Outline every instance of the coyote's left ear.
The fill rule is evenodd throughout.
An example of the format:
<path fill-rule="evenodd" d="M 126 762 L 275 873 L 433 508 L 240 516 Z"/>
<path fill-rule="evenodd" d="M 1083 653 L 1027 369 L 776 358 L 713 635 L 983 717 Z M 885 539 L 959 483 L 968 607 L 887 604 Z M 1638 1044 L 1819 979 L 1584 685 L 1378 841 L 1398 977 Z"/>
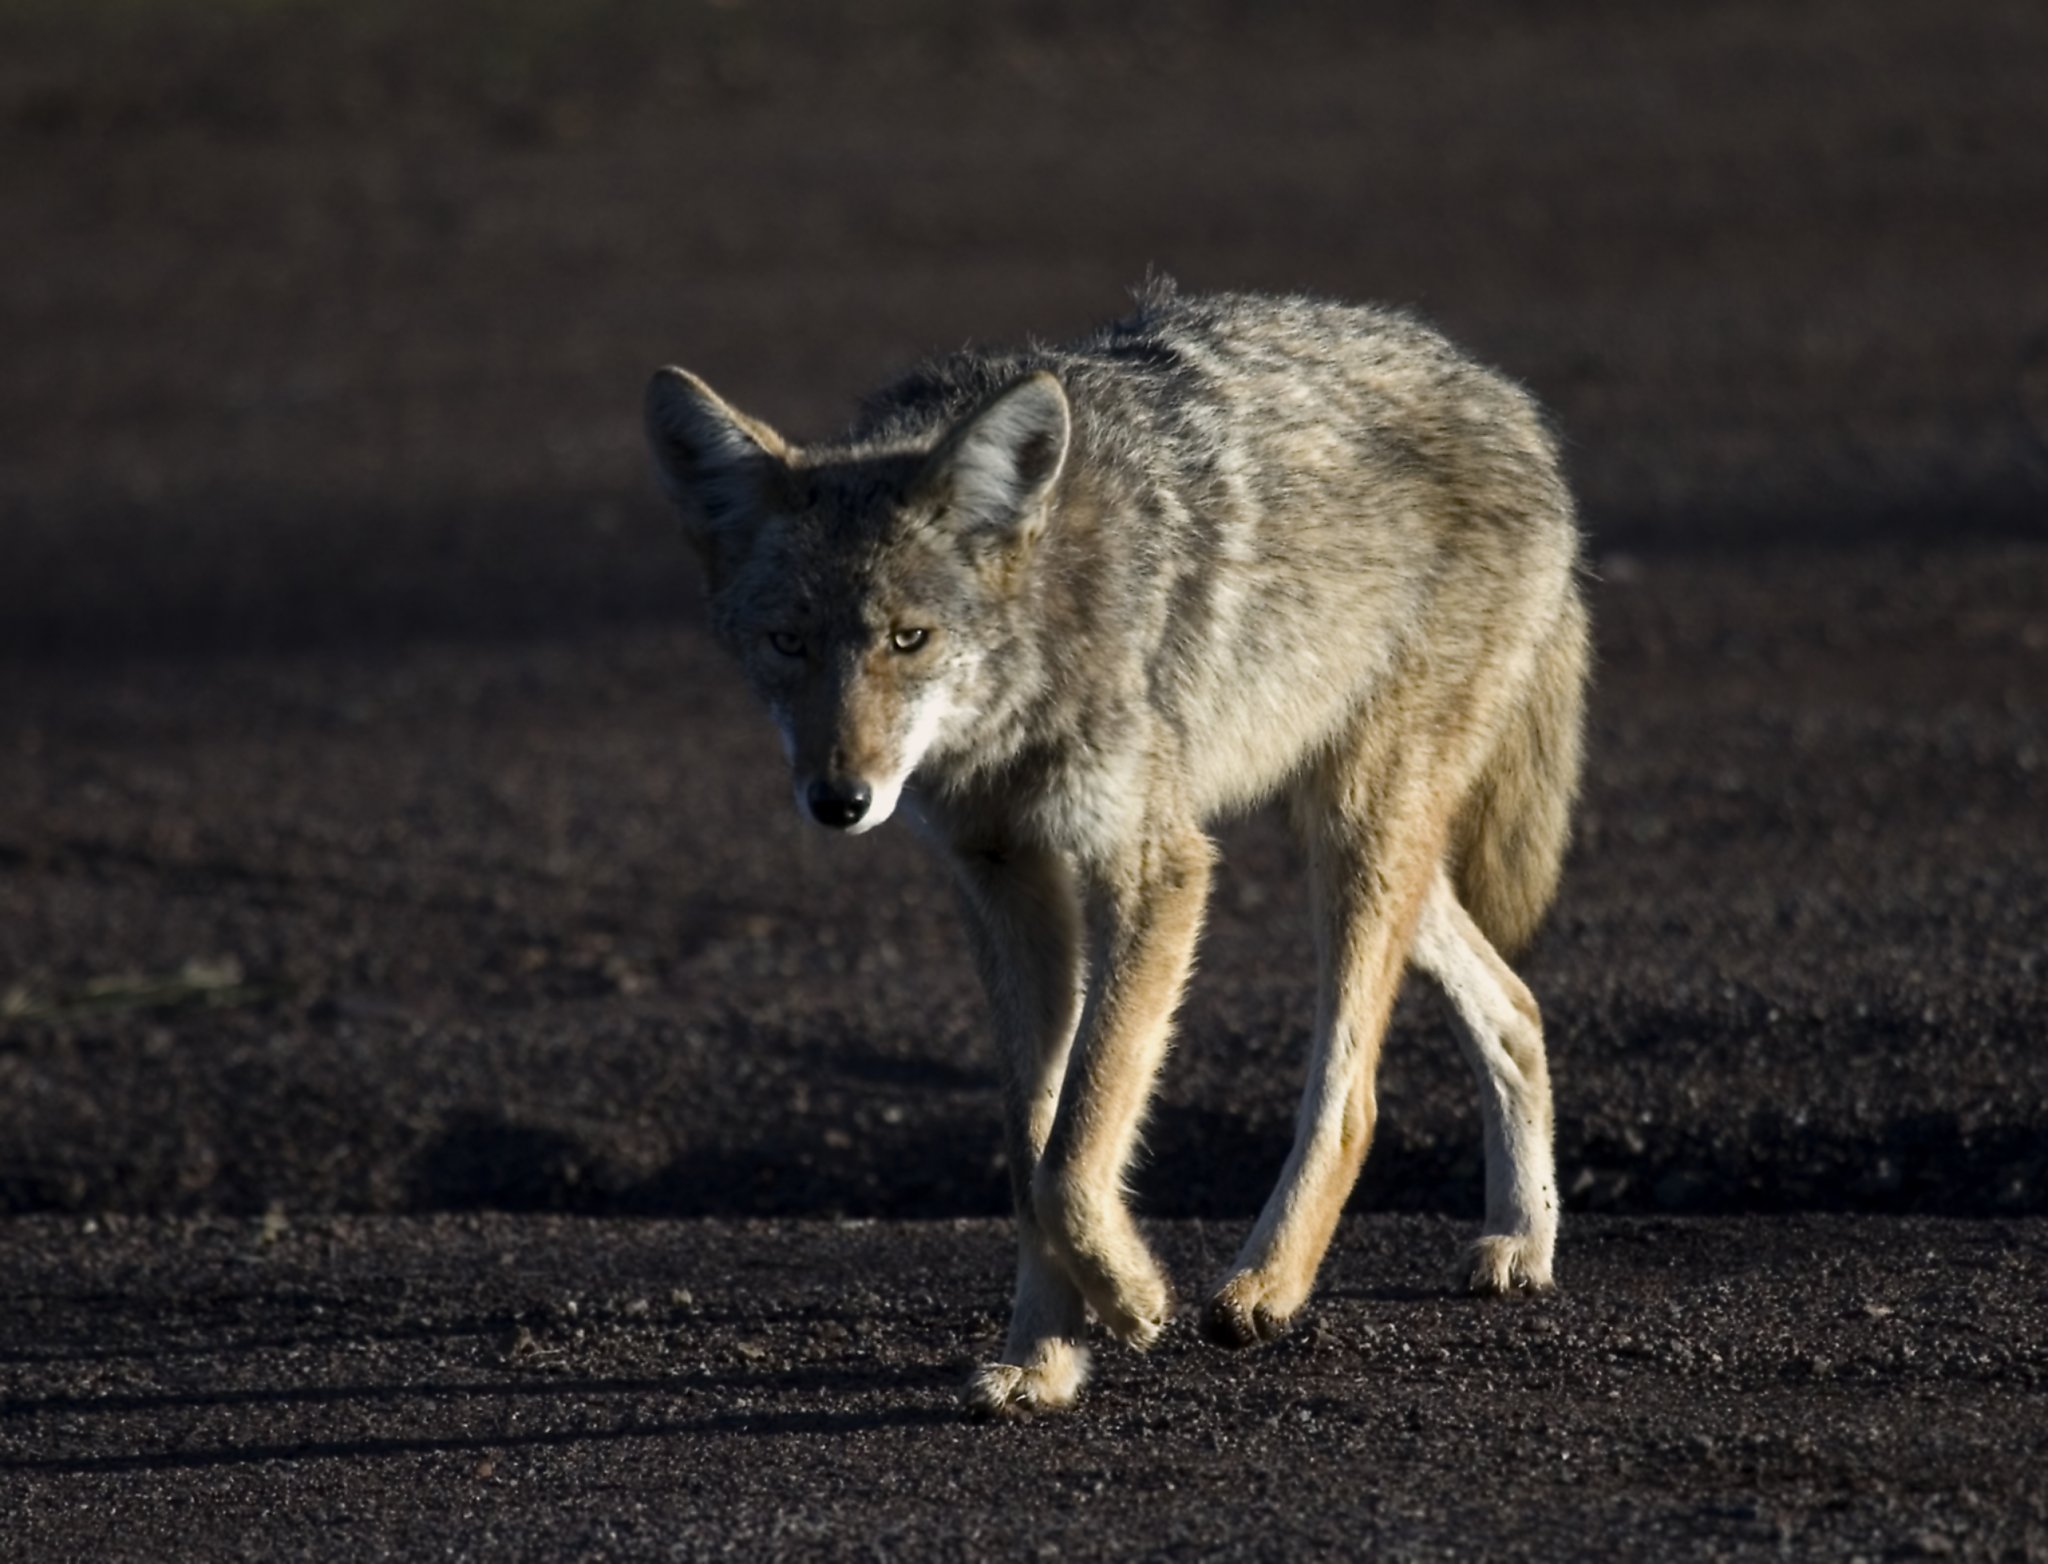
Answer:
<path fill-rule="evenodd" d="M 662 486 L 681 509 L 695 542 L 704 547 L 722 532 L 743 531 L 786 473 L 787 446 L 774 430 L 730 407 L 699 378 L 679 368 L 658 369 L 649 383 L 644 406 L 647 435 Z"/>
<path fill-rule="evenodd" d="M 1011 543 L 1029 542 L 1043 526 L 1046 500 L 1063 467 L 1070 438 L 1070 410 L 1064 390 L 1052 373 L 1037 372 L 1007 388 L 946 436 L 932 456 L 919 486 L 942 505 L 951 523 Z"/>

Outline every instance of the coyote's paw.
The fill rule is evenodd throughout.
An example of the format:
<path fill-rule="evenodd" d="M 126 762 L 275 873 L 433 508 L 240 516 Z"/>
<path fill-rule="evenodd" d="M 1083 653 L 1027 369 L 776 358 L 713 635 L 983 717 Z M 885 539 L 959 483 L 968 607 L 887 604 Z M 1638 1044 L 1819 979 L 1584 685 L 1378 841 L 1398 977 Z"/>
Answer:
<path fill-rule="evenodd" d="M 1550 1243 L 1533 1234 L 1484 1236 L 1473 1243 L 1460 1259 L 1457 1275 L 1464 1288 L 1476 1295 L 1495 1295 L 1552 1290 Z"/>
<path fill-rule="evenodd" d="M 1282 1306 L 1269 1279 L 1257 1271 L 1242 1271 L 1231 1277 L 1209 1302 L 1202 1319 L 1202 1335 L 1213 1344 L 1232 1350 L 1274 1341 L 1288 1332 L 1299 1304 Z"/>
<path fill-rule="evenodd" d="M 1122 1281 L 1112 1295 L 1091 1301 L 1104 1327 L 1121 1342 L 1141 1353 L 1155 1344 L 1171 1321 L 1175 1306 L 1171 1290 L 1161 1277 L 1153 1273 L 1137 1281 Z"/>
<path fill-rule="evenodd" d="M 1029 1365 L 998 1363 L 981 1365 L 973 1372 L 965 1389 L 966 1402 L 971 1411 L 987 1416 L 1014 1417 L 1067 1408 L 1075 1402 L 1087 1376 L 1088 1350 L 1079 1344 L 1057 1340 L 1041 1344 Z"/>

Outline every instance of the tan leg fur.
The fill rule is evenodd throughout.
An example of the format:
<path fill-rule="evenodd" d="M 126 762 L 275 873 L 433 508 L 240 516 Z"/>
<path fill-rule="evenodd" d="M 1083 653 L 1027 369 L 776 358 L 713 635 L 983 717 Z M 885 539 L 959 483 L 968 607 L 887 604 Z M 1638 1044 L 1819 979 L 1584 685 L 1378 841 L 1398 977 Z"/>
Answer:
<path fill-rule="evenodd" d="M 977 963 L 993 1003 L 1003 1084 L 1005 1139 L 1018 1226 L 1018 1272 L 1009 1335 L 1000 1361 L 978 1368 L 968 1384 L 968 1404 L 984 1413 L 1007 1414 L 1065 1407 L 1077 1397 L 1088 1373 L 1087 1306 L 1037 1219 L 1032 1180 L 1052 1129 L 1081 1005 L 1083 941 L 1079 900 L 1071 872 L 1061 857 L 1048 851 L 981 848 L 961 851 L 958 858 Z"/>
<path fill-rule="evenodd" d="M 1219 1344 L 1240 1347 L 1279 1336 L 1305 1301 L 1369 1146 L 1376 1116 L 1375 1079 L 1380 1049 L 1416 925 L 1442 855 L 1444 804 L 1417 781 L 1431 775 L 1428 765 L 1397 767 L 1385 732 L 1365 724 L 1356 740 L 1311 770 L 1296 793 L 1295 812 L 1309 849 L 1319 964 L 1319 994 L 1312 1052 L 1293 1150 L 1260 1219 L 1202 1318 L 1204 1334 Z"/>
<path fill-rule="evenodd" d="M 1037 1219 L 1067 1271 L 1105 1326 L 1125 1343 L 1144 1349 L 1155 1340 L 1170 1318 L 1173 1298 L 1163 1272 L 1139 1234 L 1125 1203 L 1124 1175 L 1168 1040 L 1174 1012 L 1190 971 L 1210 878 L 1213 848 L 1193 829 L 1151 843 L 1092 879 L 1090 916 L 1097 980 L 1067 1072 L 1055 1121 L 1031 1188 Z"/>

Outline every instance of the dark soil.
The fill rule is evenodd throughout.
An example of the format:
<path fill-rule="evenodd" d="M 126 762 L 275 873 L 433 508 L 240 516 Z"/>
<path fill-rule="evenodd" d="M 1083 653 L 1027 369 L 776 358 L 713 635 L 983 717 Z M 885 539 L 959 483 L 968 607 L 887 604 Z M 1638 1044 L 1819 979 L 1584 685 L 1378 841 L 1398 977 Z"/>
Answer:
<path fill-rule="evenodd" d="M 2048 609 L 2048 15 L 2035 6 L 1305 7 L 884 4 L 820 16 L 784 5 L 74 6 L 34 0 L 0 26 L 0 1276 L 0 1554 L 24 1557 L 931 1555 L 2048 1557 Z M 1547 1011 L 1569 1211 L 1556 1298 L 1485 1306 L 1452 1295 L 1446 1264 L 1480 1207 L 1477 1112 L 1437 1006 L 1405 996 L 1383 1078 L 1379 1140 L 1304 1329 L 1269 1352 L 1226 1358 L 1179 1331 L 1148 1360 L 1105 1347 L 1084 1409 L 1021 1429 L 964 1422 L 957 1382 L 996 1342 L 1009 1265 L 989 1049 L 943 877 L 903 833 L 829 841 L 794 818 L 772 734 L 700 631 L 686 559 L 641 470 L 636 406 L 647 368 L 679 357 L 779 424 L 816 429 L 921 350 L 1092 323 L 1153 263 L 1194 284 L 1310 288 L 1417 304 L 1556 408 L 1588 512 L 1601 657 L 1587 798 L 1562 902 L 1524 970 Z M 1236 823 L 1136 1193 L 1190 1302 L 1225 1264 L 1285 1154 L 1309 1017 L 1309 946 L 1295 850 L 1267 815 Z"/>
<path fill-rule="evenodd" d="M 8 1544 L 23 1556 L 158 1559 L 177 1556 L 933 1557 L 1567 1558 L 2036 1556 L 2048 1527 L 2048 1496 L 2034 1480 L 2048 1432 L 2048 1222 L 1853 1218 L 1582 1219 L 1570 1240 L 1571 1288 L 1548 1299 L 1479 1304 L 1444 1289 L 1460 1224 L 1430 1217 L 1354 1217 L 1339 1235 L 1318 1304 L 1294 1336 L 1253 1356 L 1218 1353 L 1184 1324 L 1145 1359 L 1105 1352 L 1086 1410 L 1021 1426 L 971 1423 L 959 1412 L 959 1385 L 974 1354 L 994 1351 L 1008 1234 L 999 1223 L 603 1222 L 493 1216 L 256 1222 L 20 1219 L 8 1232 L 10 1315 L 0 1319 L 0 1476 L 9 1500 Z M 1169 1264 L 1189 1281 L 1219 1272 L 1237 1235 L 1191 1220 L 1154 1228 Z"/>

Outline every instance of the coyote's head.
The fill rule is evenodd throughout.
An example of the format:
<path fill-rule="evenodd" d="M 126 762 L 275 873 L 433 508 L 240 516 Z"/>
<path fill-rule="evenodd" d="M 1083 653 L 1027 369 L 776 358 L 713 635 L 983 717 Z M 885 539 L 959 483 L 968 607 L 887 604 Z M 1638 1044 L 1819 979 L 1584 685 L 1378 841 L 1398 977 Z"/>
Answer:
<path fill-rule="evenodd" d="M 647 426 L 659 476 L 680 510 L 704 568 L 715 633 L 740 661 L 783 733 L 800 811 L 827 826 L 860 833 L 888 819 L 919 764 L 971 743 L 974 716 L 986 709 L 1010 631 L 1010 609 L 1067 455 L 1071 416 L 1062 387 L 1050 373 L 1029 374 L 963 417 L 916 439 L 799 448 L 728 405 L 698 378 L 672 367 L 656 372 L 647 395 Z"/>

